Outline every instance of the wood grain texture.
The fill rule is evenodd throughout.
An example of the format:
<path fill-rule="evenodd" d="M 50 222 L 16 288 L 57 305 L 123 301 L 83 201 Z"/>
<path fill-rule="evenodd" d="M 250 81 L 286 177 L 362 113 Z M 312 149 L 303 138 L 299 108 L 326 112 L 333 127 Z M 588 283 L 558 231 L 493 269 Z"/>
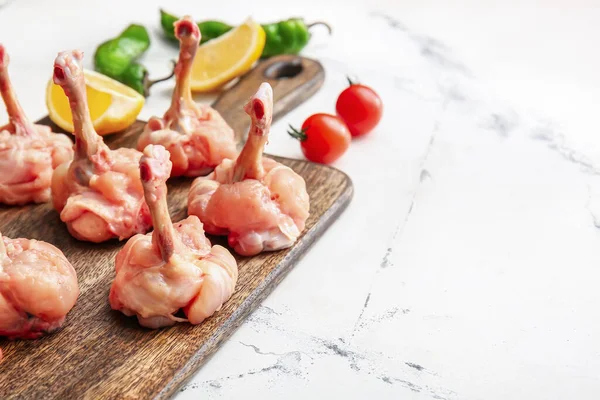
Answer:
<path fill-rule="evenodd" d="M 135 319 L 111 310 L 108 303 L 108 292 L 114 276 L 114 257 L 125 242 L 112 241 L 97 245 L 75 240 L 68 233 L 57 212 L 48 204 L 19 207 L 0 207 L 0 230 L 8 237 L 25 237 L 47 241 L 62 249 L 77 271 L 81 292 L 78 302 L 68 316 L 65 325 L 59 332 L 34 341 L 0 339 L 5 359 L 0 365 L 0 399 L 39 399 L 43 398 L 76 399 L 168 398 L 203 364 L 277 285 L 314 242 L 337 217 L 351 200 L 353 190 L 351 181 L 345 174 L 333 168 L 304 161 L 273 157 L 292 168 L 305 179 L 311 200 L 310 216 L 304 232 L 292 248 L 251 257 L 236 257 L 239 264 L 239 277 L 235 293 L 220 311 L 200 325 L 178 324 L 173 327 L 157 330 L 142 329 Z M 169 208 L 174 221 L 184 218 L 190 179 L 169 180 Z M 238 107 L 247 99 L 245 90 L 238 100 L 229 91 L 224 95 L 230 99 L 217 101 L 216 107 L 236 129 L 243 126 L 237 122 L 241 115 L 230 107 Z M 124 133 L 104 139 L 111 148 L 133 146 L 145 123 L 138 121 Z M 274 85 L 276 95 L 288 98 L 288 106 L 279 109 L 279 116 L 300 102 L 280 85 Z M 227 245 L 223 238 L 210 237 L 212 242 Z M 239 84 L 247 85 L 245 78 Z"/>
<path fill-rule="evenodd" d="M 235 131 L 237 143 L 243 144 L 247 135 L 250 120 L 243 110 L 244 105 L 257 90 L 260 83 L 267 82 L 272 86 L 274 102 L 273 113 L 273 120 L 276 120 L 312 96 L 323 85 L 325 74 L 322 65 L 317 61 L 302 57 L 291 55 L 282 55 L 284 56 L 273 57 L 261 62 L 252 70 L 233 88 L 222 94 L 212 106 L 218 110 Z"/>

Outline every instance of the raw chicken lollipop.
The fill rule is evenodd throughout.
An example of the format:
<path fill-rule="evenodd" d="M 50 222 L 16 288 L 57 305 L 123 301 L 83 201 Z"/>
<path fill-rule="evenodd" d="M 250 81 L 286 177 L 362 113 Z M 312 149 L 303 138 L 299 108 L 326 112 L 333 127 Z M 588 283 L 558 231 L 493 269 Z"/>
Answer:
<path fill-rule="evenodd" d="M 63 323 L 67 314 L 73 307 L 79 294 L 79 289 L 75 270 L 59 249 L 46 242 L 21 238 L 15 239 L 4 237 L 0 234 L 0 336 L 15 338 L 34 339 L 58 329 Z"/>
<path fill-rule="evenodd" d="M 180 56 L 175 70 L 176 78 L 176 85 L 173 93 L 171 105 L 162 119 L 152 116 L 138 140 L 138 150 L 142 150 L 149 144 L 161 144 L 170 152 L 173 165 L 171 176 L 184 176 L 195 177 L 207 174 L 225 158 L 235 158 L 236 151 L 233 131 L 217 111 L 207 105 L 199 105 L 194 102 L 191 93 L 190 84 L 193 61 L 200 41 L 200 32 L 197 26 L 190 17 L 185 17 L 175 23 L 175 34 L 180 42 Z"/>
<path fill-rule="evenodd" d="M 112 285 L 109 298 L 111 307 L 129 316 L 136 315 L 141 325 L 151 328 L 166 327 L 185 320 L 174 315 L 181 309 L 191 324 L 198 324 L 218 310 L 232 296 L 238 276 L 237 263 L 229 251 L 218 245 L 212 246 L 204 234 L 202 223 L 194 215 L 173 225 L 168 212 L 166 182 L 170 175 L 172 165 L 169 159 L 169 154 L 162 146 L 148 145 L 139 164 L 147 203 L 150 208 L 155 229 L 151 234 L 133 236 L 117 255 L 115 263 L 116 277 Z"/>
<path fill-rule="evenodd" d="M 151 226 L 151 220 L 148 208 L 144 200 L 138 165 L 141 153 L 133 149 L 123 148 L 111 151 L 95 131 L 88 110 L 84 77 L 80 62 L 83 54 L 78 51 L 59 53 L 54 65 L 54 82 L 62 87 L 69 99 L 72 113 L 76 140 L 75 147 L 75 159 L 71 162 L 62 164 L 55 171 L 52 178 L 52 194 L 54 206 L 60 213 L 61 220 L 66 223 L 70 233 L 77 239 L 94 242 L 101 242 L 113 238 L 126 239 L 137 233 L 145 233 Z"/>
<path fill-rule="evenodd" d="M 309 199 L 303 179 L 291 169 L 271 159 L 262 157 L 263 147 L 267 141 L 272 117 L 272 89 L 268 83 L 263 83 L 244 108 L 253 121 L 246 144 L 236 161 L 226 159 L 207 177 L 197 179 L 193 182 L 188 199 L 188 213 L 199 217 L 208 233 L 219 235 L 228 235 L 228 243 L 241 255 L 254 255 L 264 251 L 270 251 L 290 247 L 297 239 L 304 227 L 309 214 Z"/>
<path fill-rule="evenodd" d="M 32 202 L 40 203 L 47 202 L 50 198 L 51 177 L 54 169 L 60 164 L 73 158 L 73 144 L 67 136 L 53 133 L 48 126 L 32 124 L 25 115 L 15 95 L 8 73 L 9 57 L 5 50 L 4 46 L 0 44 L 0 90 L 9 118 L 9 122 L 6 126 L 0 127 L 0 203 L 12 205 L 20 205 Z"/>

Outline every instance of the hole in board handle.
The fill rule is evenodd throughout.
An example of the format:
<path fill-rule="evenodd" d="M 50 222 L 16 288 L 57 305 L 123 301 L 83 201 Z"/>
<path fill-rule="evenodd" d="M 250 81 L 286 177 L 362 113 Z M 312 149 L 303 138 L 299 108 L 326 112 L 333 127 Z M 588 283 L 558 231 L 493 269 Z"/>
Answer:
<path fill-rule="evenodd" d="M 298 58 L 290 61 L 278 61 L 266 68 L 264 74 L 266 78 L 273 79 L 279 79 L 292 78 L 300 74 L 303 70 L 302 60 Z"/>

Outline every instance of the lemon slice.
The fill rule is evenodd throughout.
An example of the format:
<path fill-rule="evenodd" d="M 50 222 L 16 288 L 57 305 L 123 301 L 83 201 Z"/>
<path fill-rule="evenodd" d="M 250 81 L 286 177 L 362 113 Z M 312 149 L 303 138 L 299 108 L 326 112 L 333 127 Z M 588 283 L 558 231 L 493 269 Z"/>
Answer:
<path fill-rule="evenodd" d="M 244 23 L 218 38 L 214 39 L 199 47 L 192 66 L 191 90 L 195 92 L 206 92 L 219 88 L 226 83 L 250 70 L 252 66 L 261 56 L 265 43 L 265 33 L 261 26 L 249 18 Z"/>
<path fill-rule="evenodd" d="M 119 82 L 97 72 L 89 70 L 84 71 L 88 104 L 94 128 L 100 136 L 122 131 L 132 125 L 136 120 L 145 102 L 144 97 L 132 89 Z M 57 125 L 64 130 L 72 133 L 74 128 L 68 99 L 59 85 L 55 85 L 51 78 L 47 85 L 46 94 L 46 103 L 50 119 Z"/>

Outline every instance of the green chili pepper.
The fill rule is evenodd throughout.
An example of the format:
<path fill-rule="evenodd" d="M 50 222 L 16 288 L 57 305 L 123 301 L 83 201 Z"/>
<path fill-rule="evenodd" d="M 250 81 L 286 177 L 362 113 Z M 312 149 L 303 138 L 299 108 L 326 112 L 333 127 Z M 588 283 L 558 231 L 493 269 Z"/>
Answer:
<path fill-rule="evenodd" d="M 147 31 L 145 27 L 137 24 L 131 24 L 118 36 L 105 42 L 98 46 L 94 56 L 95 70 L 114 79 L 119 81 L 132 88 L 144 96 L 148 96 L 150 87 L 155 83 L 171 78 L 174 74 L 172 73 L 167 77 L 156 80 L 149 80 L 147 68 L 135 61 L 150 47 L 150 39 Z"/>
<path fill-rule="evenodd" d="M 319 21 L 307 25 L 302 18 L 292 18 L 287 20 L 268 24 L 261 25 L 266 34 L 266 41 L 261 57 L 264 58 L 282 54 L 298 54 L 308 43 L 311 36 L 309 30 L 312 26 L 321 25 L 326 27 L 331 35 L 331 28 L 327 23 Z M 196 23 L 201 31 L 201 43 L 214 39 L 233 29 L 233 26 L 227 24 L 219 21 L 205 21 Z M 160 9 L 161 25 L 166 38 L 175 39 L 173 23 L 174 24 L 179 18 Z"/>
<path fill-rule="evenodd" d="M 202 34 L 201 43 L 203 43 L 216 38 L 228 32 L 233 28 L 232 26 L 220 21 L 206 21 L 197 23 Z"/>
<path fill-rule="evenodd" d="M 197 23 L 201 33 L 201 44 L 218 37 L 233 29 L 233 26 L 227 24 L 219 21 L 206 21 L 204 22 Z M 164 33 L 167 38 L 174 40 L 176 39 L 174 32 L 174 23 L 179 20 L 179 18 L 160 9 L 161 23 Z"/>

